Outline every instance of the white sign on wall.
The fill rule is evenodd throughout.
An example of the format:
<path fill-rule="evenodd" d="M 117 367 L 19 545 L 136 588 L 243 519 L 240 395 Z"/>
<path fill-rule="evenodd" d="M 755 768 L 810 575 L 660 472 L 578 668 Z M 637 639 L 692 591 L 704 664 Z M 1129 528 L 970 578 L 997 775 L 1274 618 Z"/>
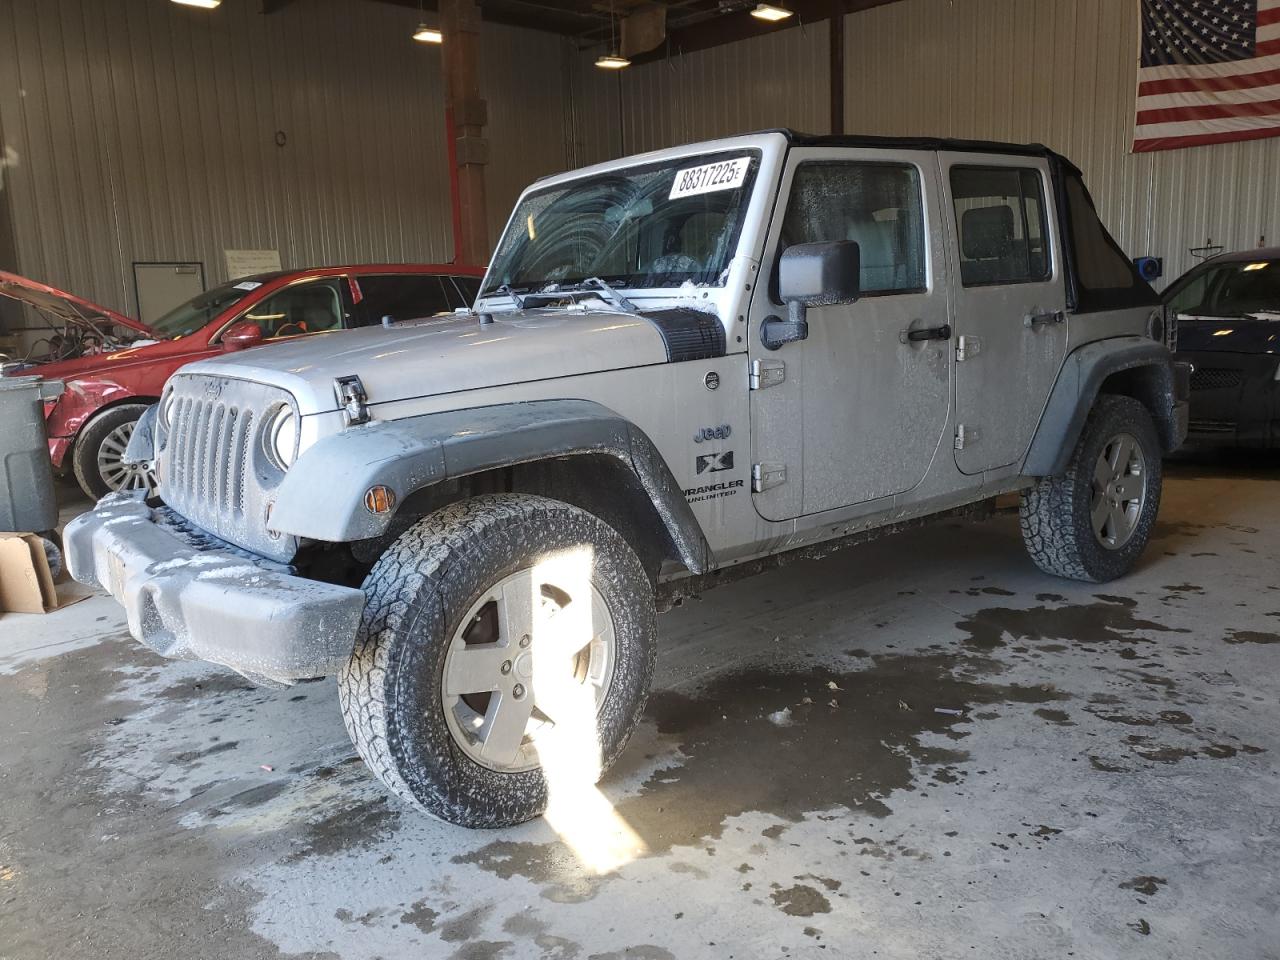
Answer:
<path fill-rule="evenodd" d="M 256 274 L 281 270 L 280 256 L 278 250 L 240 250 L 224 249 L 228 279 L 232 280 Z"/>

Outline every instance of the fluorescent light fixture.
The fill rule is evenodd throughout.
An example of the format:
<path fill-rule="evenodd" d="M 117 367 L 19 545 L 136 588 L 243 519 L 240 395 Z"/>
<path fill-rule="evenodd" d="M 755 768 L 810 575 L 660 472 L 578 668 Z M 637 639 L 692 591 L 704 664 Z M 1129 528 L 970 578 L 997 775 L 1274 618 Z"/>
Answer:
<path fill-rule="evenodd" d="M 173 0 L 173 2 L 183 5 L 208 9 L 212 9 L 218 7 L 223 0 Z"/>
<path fill-rule="evenodd" d="M 422 43 L 441 44 L 443 40 L 442 32 L 439 29 L 431 27 L 424 22 L 419 24 L 412 36 L 414 40 Z"/>
<path fill-rule="evenodd" d="M 619 70 L 632 65 L 630 60 L 617 54 L 607 54 L 599 57 L 594 63 L 598 68 L 610 70 Z"/>
<path fill-rule="evenodd" d="M 1252 271 L 1256 271 L 1264 269 L 1269 265 L 1269 262 L 1257 262 L 1253 263 L 1250 263 L 1242 269 L 1247 272 Z"/>
<path fill-rule="evenodd" d="M 792 16 L 793 12 L 786 8 L 767 3 L 761 2 L 755 8 L 751 10 L 751 16 L 764 21 L 771 22 L 777 22 L 788 18 Z"/>

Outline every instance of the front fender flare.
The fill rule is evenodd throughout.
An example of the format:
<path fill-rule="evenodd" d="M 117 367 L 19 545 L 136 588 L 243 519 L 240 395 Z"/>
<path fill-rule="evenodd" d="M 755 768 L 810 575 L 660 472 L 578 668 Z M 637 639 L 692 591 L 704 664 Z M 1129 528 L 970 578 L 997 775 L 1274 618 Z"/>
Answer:
<path fill-rule="evenodd" d="M 350 542 L 378 537 L 387 530 L 393 514 L 373 515 L 364 506 L 364 493 L 376 483 L 391 487 L 401 502 L 413 492 L 449 480 L 493 469 L 552 458 L 599 453 L 617 458 L 636 475 L 661 519 L 684 565 L 695 574 L 709 570 L 711 552 L 700 526 L 664 459 L 644 432 L 622 416 L 597 403 L 584 400 L 545 400 L 435 413 L 352 428 L 323 439 L 303 452 L 280 483 L 271 517 L 271 528 L 286 534 L 330 542 Z"/>
<path fill-rule="evenodd" d="M 1177 396 L 1171 352 L 1163 344 L 1143 337 L 1123 336 L 1088 343 L 1072 352 L 1065 360 L 1042 416 L 1022 470 L 1023 475 L 1036 477 L 1061 475 L 1065 470 L 1102 385 L 1108 377 L 1125 370 L 1148 367 L 1156 382 L 1153 400 L 1159 408 L 1151 411 L 1167 453 L 1179 444 L 1174 407 Z"/>

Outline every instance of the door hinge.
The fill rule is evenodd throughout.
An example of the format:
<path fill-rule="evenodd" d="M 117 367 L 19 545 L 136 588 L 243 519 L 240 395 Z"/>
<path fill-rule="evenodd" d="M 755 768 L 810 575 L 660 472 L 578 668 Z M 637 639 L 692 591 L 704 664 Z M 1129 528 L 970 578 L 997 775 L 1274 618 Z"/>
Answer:
<path fill-rule="evenodd" d="M 786 465 L 775 463 L 757 463 L 752 466 L 752 491 L 758 493 L 780 485 L 786 482 Z"/>
<path fill-rule="evenodd" d="M 964 361 L 970 359 L 978 354 L 981 348 L 981 342 L 978 337 L 961 335 L 957 340 L 956 353 L 956 361 Z"/>
<path fill-rule="evenodd" d="M 785 381 L 785 362 L 778 360 L 763 360 L 757 359 L 752 361 L 749 382 L 750 390 L 758 390 L 777 385 Z"/>
<path fill-rule="evenodd" d="M 976 443 L 979 439 L 980 435 L 977 429 L 960 424 L 957 428 L 954 440 L 954 449 L 961 450 Z"/>

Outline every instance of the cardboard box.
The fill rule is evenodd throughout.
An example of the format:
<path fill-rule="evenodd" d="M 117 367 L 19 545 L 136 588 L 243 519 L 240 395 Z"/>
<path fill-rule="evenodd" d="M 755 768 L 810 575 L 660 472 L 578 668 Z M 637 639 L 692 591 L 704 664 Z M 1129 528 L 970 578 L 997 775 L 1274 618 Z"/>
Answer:
<path fill-rule="evenodd" d="M 60 603 L 56 590 L 55 580 L 50 569 L 41 537 L 35 534 L 0 532 L 0 612 L 31 613 L 49 613 L 84 597 L 71 597 Z"/>

